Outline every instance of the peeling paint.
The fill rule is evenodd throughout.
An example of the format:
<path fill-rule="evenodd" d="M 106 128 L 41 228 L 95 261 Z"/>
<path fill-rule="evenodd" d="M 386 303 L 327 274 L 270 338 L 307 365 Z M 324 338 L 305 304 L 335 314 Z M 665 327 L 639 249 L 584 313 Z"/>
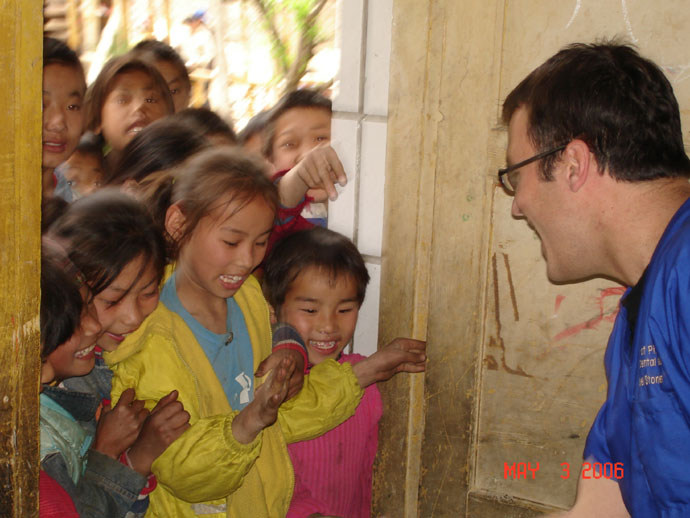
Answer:
<path fill-rule="evenodd" d="M 498 370 L 498 363 L 495 358 L 491 355 L 487 355 L 484 359 L 484 363 L 486 366 L 488 370 Z"/>
<path fill-rule="evenodd" d="M 510 295 L 513 308 L 514 318 L 517 323 L 520 319 L 519 318 L 519 311 L 518 309 L 516 295 L 513 282 L 512 277 L 509 258 L 508 254 L 504 253 L 502 254 L 507 275 L 508 282 Z"/>
<path fill-rule="evenodd" d="M 569 337 L 576 335 L 585 330 L 590 329 L 596 329 L 602 321 L 613 322 L 618 314 L 618 304 L 614 310 L 607 312 L 605 311 L 604 300 L 609 297 L 621 297 L 625 291 L 625 287 L 610 287 L 602 290 L 599 296 L 595 300 L 599 313 L 597 316 L 569 327 L 560 332 L 553 337 L 553 342 L 557 342 Z"/>
<path fill-rule="evenodd" d="M 518 365 L 514 368 L 509 367 L 506 362 L 505 353 L 505 344 L 501 334 L 500 299 L 499 286 L 498 282 L 497 261 L 496 254 L 492 254 L 492 261 L 493 282 L 494 292 L 494 307 L 495 321 L 497 334 L 496 338 L 492 337 L 490 339 L 490 346 L 492 341 L 501 349 L 501 366 L 507 373 L 531 378 L 533 376 L 527 373 Z"/>

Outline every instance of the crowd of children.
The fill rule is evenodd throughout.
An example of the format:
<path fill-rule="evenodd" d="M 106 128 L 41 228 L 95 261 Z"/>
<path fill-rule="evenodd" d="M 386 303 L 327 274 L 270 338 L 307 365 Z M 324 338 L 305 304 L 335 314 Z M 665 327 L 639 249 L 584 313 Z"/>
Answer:
<path fill-rule="evenodd" d="M 294 91 L 239 133 L 211 110 L 189 108 L 190 81 L 183 60 L 163 42 L 147 41 L 108 62 L 88 90 L 78 56 L 60 41 L 44 39 L 44 84 L 41 309 L 40 516 L 177 517 L 213 516 L 238 517 L 369 517 L 372 468 L 377 449 L 377 425 L 384 408 L 375 384 L 401 372 L 423 372 L 426 344 L 412 339 L 397 339 L 367 358 L 343 352 L 352 339 L 369 278 L 362 256 L 348 239 L 322 227 L 321 214 L 311 220 L 303 215 L 310 203 L 337 199 L 336 184 L 344 185 L 348 178 L 330 142 L 331 101 L 312 90 Z"/>

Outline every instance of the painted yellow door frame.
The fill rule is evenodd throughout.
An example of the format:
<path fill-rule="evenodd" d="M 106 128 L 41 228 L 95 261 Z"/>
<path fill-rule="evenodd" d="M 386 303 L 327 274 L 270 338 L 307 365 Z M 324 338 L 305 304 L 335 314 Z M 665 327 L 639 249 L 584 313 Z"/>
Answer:
<path fill-rule="evenodd" d="M 42 36 L 42 3 L 37 0 L 7 0 L 0 11 L 0 112 L 3 118 L 0 127 L 0 288 L 0 400 L 0 517 L 38 517 L 38 453 L 39 443 L 38 420 L 39 347 L 41 127 Z"/>

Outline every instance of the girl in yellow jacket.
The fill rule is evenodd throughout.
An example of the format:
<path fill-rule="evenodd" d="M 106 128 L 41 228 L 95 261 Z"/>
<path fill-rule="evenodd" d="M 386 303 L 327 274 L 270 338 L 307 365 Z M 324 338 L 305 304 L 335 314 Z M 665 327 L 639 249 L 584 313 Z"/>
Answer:
<path fill-rule="evenodd" d="M 293 489 L 293 473 L 285 443 L 309 439 L 325 433 L 352 415 L 362 395 L 362 388 L 402 370 L 417 371 L 423 369 L 423 343 L 399 340 L 354 367 L 329 360 L 312 369 L 298 395 L 286 399 L 299 355 L 288 348 L 272 353 L 269 310 L 252 270 L 262 261 L 278 205 L 277 189 L 264 175 L 261 164 L 240 151 L 227 148 L 202 151 L 174 173 L 162 173 L 156 182 L 157 206 L 167 206 L 164 224 L 175 250 L 176 268 L 163 287 L 160 304 L 141 327 L 105 358 L 114 371 L 112 399 L 114 403 L 125 389 L 134 387 L 137 398 L 146 400 L 148 409 L 174 388 L 190 417 L 190 426 L 152 465 L 159 485 L 151 495 L 148 517 L 213 517 L 254 518 L 286 516 Z M 266 357 L 272 368 L 263 381 L 253 375 Z"/>

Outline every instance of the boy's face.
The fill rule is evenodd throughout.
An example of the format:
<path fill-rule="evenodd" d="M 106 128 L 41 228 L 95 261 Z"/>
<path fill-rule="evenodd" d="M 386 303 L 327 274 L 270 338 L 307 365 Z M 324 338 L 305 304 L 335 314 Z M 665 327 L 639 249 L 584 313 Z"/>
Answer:
<path fill-rule="evenodd" d="M 43 72 L 43 89 L 42 165 L 43 169 L 53 169 L 66 160 L 72 153 L 76 147 L 83 132 L 84 121 L 82 109 L 85 90 L 85 83 L 81 72 L 76 68 L 71 66 L 53 63 L 46 66 Z"/>
<path fill-rule="evenodd" d="M 70 186 L 75 199 L 91 194 L 100 187 L 103 177 L 103 172 L 100 160 L 91 154 L 77 151 L 73 153 L 67 161 L 67 166 L 64 175 Z"/>
<path fill-rule="evenodd" d="M 330 272 L 314 267 L 308 267 L 299 274 L 290 286 L 280 311 L 279 319 L 295 327 L 306 344 L 310 363 L 316 365 L 328 359 L 337 359 L 346 345 L 350 342 L 354 333 L 358 316 L 359 305 L 355 280 L 351 275 L 343 274 L 333 278 Z"/>
<path fill-rule="evenodd" d="M 296 165 L 306 153 L 321 144 L 330 143 L 331 133 L 331 113 L 323 108 L 298 107 L 288 110 L 276 120 L 272 150 L 272 162 L 276 171 L 290 169 Z"/>
<path fill-rule="evenodd" d="M 101 112 L 101 125 L 97 130 L 111 146 L 113 150 L 120 151 L 144 128 L 153 122 L 168 115 L 168 107 L 154 79 L 141 70 L 129 70 L 116 75 L 112 83 L 112 87 L 105 99 Z"/>
<path fill-rule="evenodd" d="M 48 355 L 42 367 L 42 381 L 46 382 L 54 380 L 61 381 L 71 377 L 87 375 L 94 367 L 95 363 L 94 347 L 101 331 L 101 327 L 96 317 L 93 303 L 84 305 L 79 326 L 69 339 Z"/>
<path fill-rule="evenodd" d="M 170 91 L 174 104 L 174 109 L 176 113 L 188 107 L 190 101 L 191 93 L 190 88 L 180 70 L 169 61 L 160 60 L 155 63 L 156 68 L 166 82 Z"/>

